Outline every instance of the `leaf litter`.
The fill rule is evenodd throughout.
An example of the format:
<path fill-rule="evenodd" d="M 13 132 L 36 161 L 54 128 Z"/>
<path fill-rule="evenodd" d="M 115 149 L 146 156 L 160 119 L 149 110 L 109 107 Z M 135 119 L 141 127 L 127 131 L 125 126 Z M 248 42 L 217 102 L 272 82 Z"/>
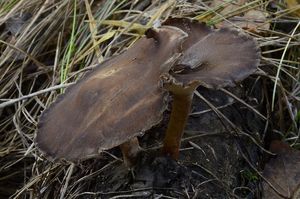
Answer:
<path fill-rule="evenodd" d="M 0 1 L 0 177 L 0 198 L 119 198 L 123 197 L 158 198 L 232 198 L 236 197 L 261 198 L 263 193 L 259 185 L 263 180 L 256 171 L 263 171 L 262 146 L 267 149 L 272 139 L 279 137 L 295 148 L 300 148 L 299 135 L 299 34 L 297 10 L 299 5 L 292 2 L 253 1 L 242 4 L 232 1 L 212 5 L 212 1 L 92 1 L 72 1 L 61 0 L 52 1 Z M 160 158 L 153 160 L 151 154 L 159 150 L 165 128 L 165 121 L 140 138 L 141 144 L 150 154 L 142 160 L 134 178 L 122 165 L 119 149 L 114 149 L 102 154 L 101 158 L 88 160 L 75 165 L 65 162 L 50 162 L 42 156 L 33 143 L 37 122 L 40 114 L 63 91 L 63 87 L 73 83 L 95 64 L 123 51 L 142 36 L 143 32 L 157 20 L 163 21 L 170 17 L 188 17 L 203 21 L 212 26 L 218 26 L 235 18 L 247 21 L 241 31 L 251 31 L 262 49 L 262 59 L 259 72 L 234 89 L 226 89 L 231 95 L 218 91 L 212 91 L 200 88 L 202 94 L 207 101 L 198 98 L 194 100 L 192 112 L 181 149 L 179 164 Z M 251 20 L 243 18 L 247 12 L 262 12 L 265 18 Z M 279 156 L 280 162 L 285 161 L 285 165 L 295 165 L 294 159 L 284 155 Z M 226 14 L 221 12 L 232 3 L 239 6 L 229 9 Z M 286 174 L 292 176 L 294 170 L 285 167 Z M 250 21 L 258 21 L 263 23 L 252 27 Z M 276 85 L 274 99 L 272 93 L 275 81 Z M 272 112 L 272 101 L 275 106 Z M 165 118 L 170 114 L 166 111 Z M 177 177 L 169 178 L 172 174 Z M 236 96 L 239 100 L 231 97 Z"/>

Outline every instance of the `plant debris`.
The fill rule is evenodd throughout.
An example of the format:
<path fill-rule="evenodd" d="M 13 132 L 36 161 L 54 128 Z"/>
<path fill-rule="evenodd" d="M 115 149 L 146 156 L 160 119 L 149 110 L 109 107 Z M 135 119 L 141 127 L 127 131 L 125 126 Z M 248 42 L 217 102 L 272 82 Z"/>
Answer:
<path fill-rule="evenodd" d="M 272 158 L 265 166 L 263 174 L 265 178 L 263 185 L 263 197 L 272 199 L 289 198 L 300 198 L 300 151 L 292 148 L 288 145 L 280 141 L 273 141 L 270 148 L 271 152 L 275 153 L 276 157 Z"/>
<path fill-rule="evenodd" d="M 298 5 L 277 1 L 252 1 L 240 4 L 235 1 L 212 5 L 212 1 L 139 0 L 121 1 L 68 1 L 64 0 L 26 1 L 5 0 L 0 2 L 0 184 L 0 198 L 118 198 L 122 197 L 155 198 L 260 198 L 262 194 L 260 173 L 264 167 L 262 155 L 274 138 L 282 140 L 296 149 L 300 148 L 299 129 L 300 113 L 299 28 Z M 187 17 L 205 23 L 209 26 L 216 26 L 221 22 L 244 16 L 249 10 L 257 10 L 263 12 L 267 19 L 258 19 L 263 24 L 269 24 L 270 28 L 255 27 L 261 32 L 252 32 L 242 29 L 255 38 L 261 50 L 261 60 L 258 71 L 234 88 L 225 88 L 217 91 L 213 91 L 200 87 L 196 91 L 181 148 L 178 165 L 165 160 L 151 162 L 152 158 L 147 158 L 153 166 L 164 165 L 176 174 L 166 172 L 161 184 L 164 188 L 144 187 L 133 178 L 131 172 L 125 169 L 120 151 L 116 149 L 105 151 L 100 157 L 84 161 L 77 165 L 67 162 L 51 162 L 45 159 L 34 144 L 39 116 L 60 95 L 71 85 L 102 61 L 121 53 L 138 41 L 147 29 L 163 22 L 170 17 L 177 18 Z M 141 154 L 151 151 L 160 152 L 166 124 L 170 113 L 167 109 L 159 126 L 151 127 L 150 132 L 138 138 L 141 146 L 146 150 Z M 136 168 L 137 180 L 146 177 L 146 172 L 156 170 L 141 163 L 141 168 Z M 239 5 L 234 9 L 228 9 L 226 14 L 220 13 L 230 3 Z M 196 175 L 198 181 L 188 181 L 187 177 Z M 169 176 L 175 187 L 167 183 Z"/>

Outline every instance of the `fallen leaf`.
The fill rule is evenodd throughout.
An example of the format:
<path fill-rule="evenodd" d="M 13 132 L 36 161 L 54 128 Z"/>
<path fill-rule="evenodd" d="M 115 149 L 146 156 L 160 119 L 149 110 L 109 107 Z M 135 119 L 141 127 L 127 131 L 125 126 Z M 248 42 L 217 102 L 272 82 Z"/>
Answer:
<path fill-rule="evenodd" d="M 218 5 L 222 3 L 223 3 L 225 7 L 223 9 L 220 13 L 222 15 L 226 18 L 226 17 L 230 17 L 226 19 L 228 20 L 224 20 L 221 22 L 216 24 L 216 27 L 220 28 L 223 27 L 237 27 L 253 32 L 258 33 L 262 31 L 260 30 L 269 30 L 270 26 L 270 24 L 267 20 L 267 14 L 264 12 L 260 10 L 256 9 L 252 9 L 244 12 L 240 11 L 234 16 L 235 12 L 239 10 L 243 5 L 247 3 L 248 2 L 244 0 L 240 0 L 224 3 L 226 1 L 218 0 L 214 0 L 212 4 L 214 6 Z"/>
<path fill-rule="evenodd" d="M 268 199 L 280 199 L 284 198 L 299 199 L 300 197 L 300 151 L 293 149 L 288 145 L 280 141 L 274 141 L 271 143 L 271 147 L 270 151 L 277 154 L 277 156 L 269 161 L 266 165 L 263 172 L 263 176 L 266 178 L 269 183 L 263 181 L 263 198 Z M 272 184 L 273 188 L 269 185 Z"/>
<path fill-rule="evenodd" d="M 229 21 L 224 21 L 216 25 L 218 28 L 223 27 L 229 27 L 236 26 L 249 31 L 252 32 L 258 33 L 262 31 L 260 30 L 269 30 L 270 28 L 270 24 L 267 20 L 266 14 L 264 12 L 257 10 L 250 10 L 243 15 L 245 16 L 235 16 L 229 19 L 227 20 Z"/>

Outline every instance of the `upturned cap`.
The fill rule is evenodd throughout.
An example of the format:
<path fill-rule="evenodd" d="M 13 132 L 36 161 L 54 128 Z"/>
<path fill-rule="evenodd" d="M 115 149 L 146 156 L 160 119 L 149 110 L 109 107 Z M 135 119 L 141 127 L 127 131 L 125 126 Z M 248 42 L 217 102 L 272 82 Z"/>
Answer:
<path fill-rule="evenodd" d="M 177 82 L 177 84 L 181 84 L 185 87 L 196 84 L 204 86 L 208 88 L 214 88 L 216 89 L 227 86 L 234 86 L 236 82 L 239 82 L 257 70 L 260 58 L 260 50 L 255 40 L 251 37 L 243 33 L 236 30 L 226 28 L 217 30 L 208 29 L 203 23 L 197 23 L 191 20 L 175 18 L 166 22 L 169 25 L 173 25 L 182 29 L 188 33 L 188 37 L 183 44 L 188 44 L 183 52 L 181 57 L 175 65 L 173 66 L 171 74 Z M 198 30 L 198 35 L 193 32 Z"/>

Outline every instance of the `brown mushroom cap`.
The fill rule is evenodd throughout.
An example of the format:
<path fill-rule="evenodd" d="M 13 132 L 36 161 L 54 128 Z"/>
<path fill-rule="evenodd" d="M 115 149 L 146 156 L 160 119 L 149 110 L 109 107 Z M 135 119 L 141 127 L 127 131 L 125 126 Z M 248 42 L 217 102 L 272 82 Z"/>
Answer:
<path fill-rule="evenodd" d="M 172 26 L 179 28 L 188 34 L 188 36 L 183 43 L 183 50 L 185 50 L 189 48 L 197 42 L 207 35 L 212 32 L 212 29 L 207 26 L 206 25 L 205 23 L 194 20 L 187 18 L 168 18 L 163 24 L 163 25 Z"/>
<path fill-rule="evenodd" d="M 176 68 L 185 69 L 172 74 L 178 82 L 180 82 L 186 85 L 196 82 L 203 86 L 210 88 L 220 88 L 226 86 L 233 86 L 238 81 L 240 81 L 245 78 L 256 70 L 259 63 L 260 51 L 255 41 L 249 36 L 235 30 L 227 29 L 221 29 L 210 33 L 204 37 L 200 38 L 197 42 L 185 51 L 175 67 Z"/>
<path fill-rule="evenodd" d="M 160 74 L 168 72 L 176 60 L 181 49 L 182 42 L 187 34 L 175 27 L 169 27 L 165 26 L 156 31 L 152 30 L 147 32 L 148 38 L 144 37 L 137 41 L 133 46 L 123 53 L 105 62 L 86 75 L 74 85 L 68 88 L 65 93 L 58 98 L 42 115 L 39 122 L 36 140 L 37 146 L 47 155 L 53 158 L 63 158 L 69 160 L 85 159 L 95 155 L 104 150 L 117 146 L 147 130 L 161 121 L 163 111 L 167 108 L 163 97 L 167 94 L 163 90 L 159 88 Z"/>
<path fill-rule="evenodd" d="M 201 85 L 211 88 L 219 88 L 224 86 L 233 85 L 237 81 L 239 81 L 246 77 L 256 70 L 259 62 L 259 50 L 254 40 L 247 36 L 236 31 L 225 29 L 215 31 L 208 31 L 207 35 L 200 34 L 198 38 L 191 31 L 186 41 L 190 41 L 182 53 L 183 54 L 178 61 L 172 68 L 170 73 L 165 73 L 161 75 L 162 86 L 173 94 L 172 111 L 163 144 L 162 153 L 176 160 L 178 159 L 181 140 L 191 107 L 193 95 L 196 88 Z M 185 21 L 185 25 L 181 27 L 175 24 L 176 27 L 180 27 L 184 29 L 192 29 L 187 27 L 195 27 L 194 22 Z M 206 29 L 202 27 L 200 31 Z"/>

